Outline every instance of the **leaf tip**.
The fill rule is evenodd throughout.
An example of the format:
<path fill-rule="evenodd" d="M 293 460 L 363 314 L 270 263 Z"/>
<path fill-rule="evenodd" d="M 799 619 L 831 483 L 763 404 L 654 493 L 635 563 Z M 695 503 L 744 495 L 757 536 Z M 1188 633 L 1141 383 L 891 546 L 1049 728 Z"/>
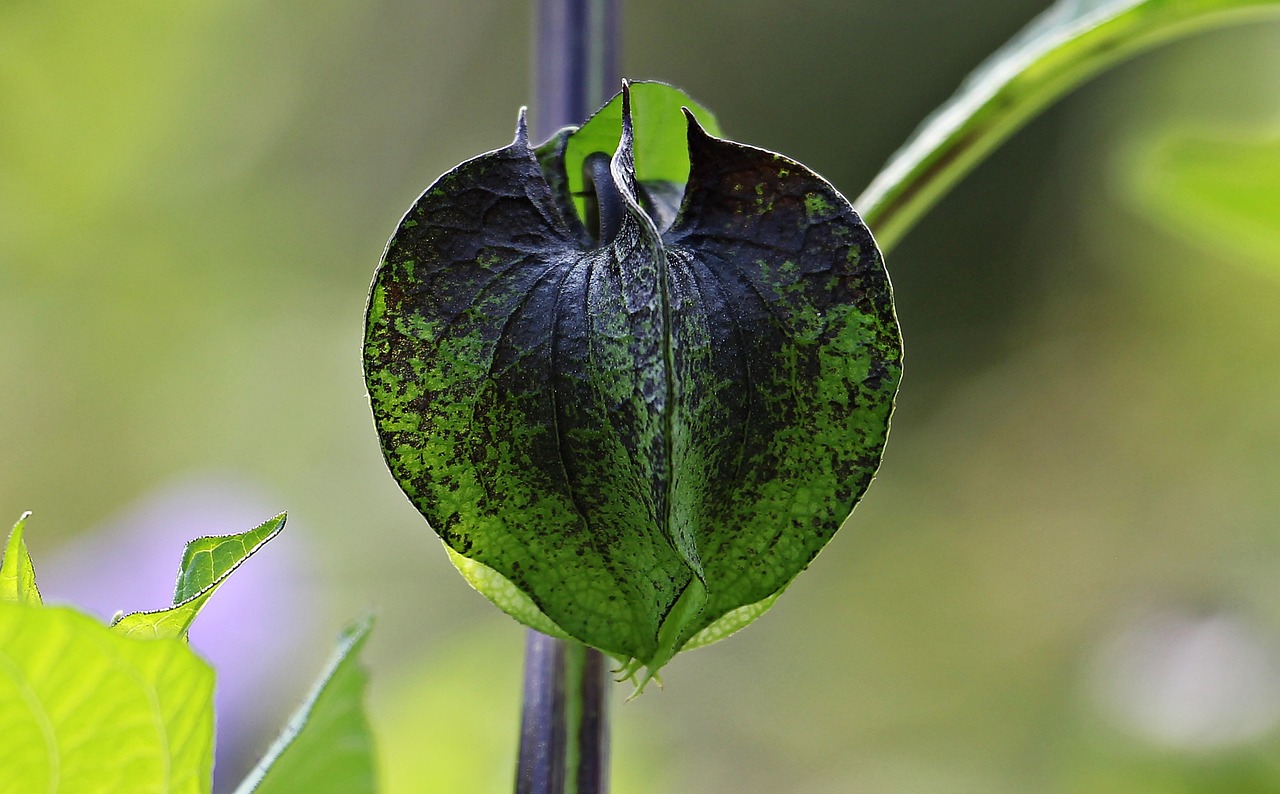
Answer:
<path fill-rule="evenodd" d="M 697 138 L 704 139 L 712 137 L 703 127 L 691 109 L 687 106 L 682 106 L 681 111 L 685 117 L 687 125 L 687 129 L 690 140 Z"/>
<path fill-rule="evenodd" d="M 26 520 L 32 515 L 31 511 L 24 511 L 13 526 L 6 542 L 0 550 L 0 600 L 39 604 L 41 600 L 35 578 L 35 572 L 23 537 Z"/>
<path fill-rule="evenodd" d="M 631 97 L 630 82 L 624 79 L 622 86 L 622 135 L 623 141 L 630 142 L 633 136 L 633 127 L 631 105 Z"/>
<path fill-rule="evenodd" d="M 15 523 L 11 528 L 10 537 L 12 537 L 16 534 L 20 539 L 25 524 L 32 514 L 33 511 L 27 510 L 20 515 Z"/>
<path fill-rule="evenodd" d="M 529 147 L 529 138 L 527 118 L 527 106 L 522 106 L 518 113 L 517 128 L 513 145 L 525 147 Z"/>
<path fill-rule="evenodd" d="M 343 627 L 339 637 L 340 644 L 353 644 L 363 642 L 372 629 L 376 620 L 376 615 L 372 612 L 366 612 L 365 614 Z"/>

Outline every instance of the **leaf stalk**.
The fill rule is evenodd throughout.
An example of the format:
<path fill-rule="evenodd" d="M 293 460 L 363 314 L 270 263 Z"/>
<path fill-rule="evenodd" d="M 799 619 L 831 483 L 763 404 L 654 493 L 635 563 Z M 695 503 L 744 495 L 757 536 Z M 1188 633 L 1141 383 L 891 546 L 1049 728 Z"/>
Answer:
<path fill-rule="evenodd" d="M 1123 60 L 1155 46 L 1205 29 L 1280 17 L 1280 0 L 1113 0 L 1096 4 L 1092 13 L 1080 14 L 1075 3 L 1059 1 L 977 68 L 950 99 L 927 118 L 892 157 L 853 204 L 875 235 L 879 246 L 886 254 L 956 183 L 1038 113 L 1093 76 Z"/>

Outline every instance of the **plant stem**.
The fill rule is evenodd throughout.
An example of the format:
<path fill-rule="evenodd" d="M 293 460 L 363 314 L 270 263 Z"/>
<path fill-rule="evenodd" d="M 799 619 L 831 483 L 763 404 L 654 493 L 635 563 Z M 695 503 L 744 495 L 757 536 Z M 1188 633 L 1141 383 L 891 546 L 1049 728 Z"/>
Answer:
<path fill-rule="evenodd" d="M 607 713 L 607 663 L 599 651 L 530 630 L 527 637 L 520 744 L 515 794 L 607 794 L 609 737 Z M 581 123 L 619 87 L 619 0 L 538 0 L 536 13 L 534 137 L 543 140 L 563 126 Z"/>
<path fill-rule="evenodd" d="M 620 88 L 619 51 L 619 0 L 540 0 L 536 5 L 535 77 L 535 97 L 537 101 L 533 114 L 533 134 L 539 141 L 548 137 L 562 126 L 580 124 Z"/>
<path fill-rule="evenodd" d="M 530 630 L 528 634 L 524 673 L 525 677 L 516 794 L 605 794 L 608 789 L 607 679 L 605 662 L 602 653 L 578 643 L 564 641 Z"/>
<path fill-rule="evenodd" d="M 607 794 L 609 787 L 609 762 L 608 689 L 609 680 L 608 667 L 604 655 L 598 651 L 584 646 L 570 649 L 570 655 L 582 661 L 576 689 L 580 694 L 581 709 L 577 729 L 578 734 L 582 739 L 578 747 L 591 750 L 579 753 L 576 766 L 579 793 Z"/>
<path fill-rule="evenodd" d="M 924 121 L 853 203 L 875 235 L 880 248 L 886 252 L 957 182 L 1040 111 L 1094 75 L 1124 59 L 1156 45 L 1203 29 L 1280 16 L 1279 0 L 1181 0 L 1157 3 L 1130 0 L 1102 4 L 1097 14 L 1086 15 L 1070 26 L 1054 27 L 1052 16 L 1071 10 L 1059 2 L 980 66 L 949 100 Z M 1052 35 L 1034 35 L 1042 25 L 1051 29 Z"/>
<path fill-rule="evenodd" d="M 565 790 L 565 754 L 563 750 L 565 735 L 565 698 L 564 683 L 565 643 L 530 629 L 527 638 L 524 671 L 524 687 L 521 732 L 515 794 L 559 794 Z"/>

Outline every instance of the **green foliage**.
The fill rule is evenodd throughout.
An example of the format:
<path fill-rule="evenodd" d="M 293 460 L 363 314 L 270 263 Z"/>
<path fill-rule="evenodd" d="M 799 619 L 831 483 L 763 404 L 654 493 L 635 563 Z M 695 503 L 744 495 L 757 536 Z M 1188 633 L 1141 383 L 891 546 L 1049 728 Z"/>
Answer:
<path fill-rule="evenodd" d="M 213 754 L 213 670 L 177 639 L 142 641 L 120 636 L 90 617 L 69 609 L 0 602 L 0 733 L 5 739 L 0 744 L 0 792 L 7 794 L 53 791 L 69 794 L 111 792 L 143 794 L 200 793 L 210 790 Z"/>
<path fill-rule="evenodd" d="M 636 81 L 629 84 L 629 95 L 634 129 L 639 131 L 633 143 L 636 180 L 647 186 L 676 185 L 676 199 L 689 178 L 688 129 L 680 110 L 687 107 L 705 131 L 714 136 L 722 135 L 719 125 L 713 114 L 678 88 L 657 82 Z M 563 172 L 580 218 L 585 216 L 582 193 L 589 188 L 584 179 L 583 165 L 587 156 L 594 152 L 615 152 L 620 144 L 623 124 L 623 98 L 621 92 L 568 135 L 564 152 Z"/>
<path fill-rule="evenodd" d="M 886 251 L 953 185 L 1005 139 L 1039 111 L 1088 78 L 1135 52 L 1186 34 L 1214 26 L 1280 15 L 1280 0 L 1060 0 L 972 72 L 953 97 L 925 120 L 902 148 L 897 151 L 855 203 Z"/>
<path fill-rule="evenodd" d="M 470 560 L 468 578 L 502 607 L 529 625 L 597 647 L 654 672 L 702 631 L 730 615 L 703 640 L 720 637 L 756 617 L 829 540 L 866 489 L 880 460 L 900 371 L 900 341 L 887 277 L 872 237 L 842 196 L 806 167 L 773 153 L 712 137 L 686 112 L 682 157 L 690 169 L 682 203 L 669 224 L 658 217 L 669 200 L 647 193 L 635 158 L 638 150 L 671 154 L 671 132 L 683 95 L 667 86 L 648 84 L 655 113 L 668 112 L 654 143 L 632 122 L 628 89 L 621 96 L 617 148 L 606 173 L 594 176 L 600 230 L 580 224 L 564 187 L 575 133 L 562 133 L 534 154 L 522 122 L 513 145 L 462 164 L 432 185 L 410 211 L 389 244 L 369 301 L 365 356 L 367 383 L 388 464 L 405 491 L 454 553 Z"/>
<path fill-rule="evenodd" d="M 94 794 L 101 792 L 157 793 L 206 792 L 210 790 L 213 756 L 213 671 L 178 638 L 143 641 L 122 636 L 92 618 L 67 608 L 42 607 L 34 582 L 34 569 L 22 538 L 26 515 L 13 528 L 0 569 L 0 737 L 0 792 L 18 794 L 41 791 Z"/>
<path fill-rule="evenodd" d="M 1174 234 L 1212 248 L 1232 253 L 1235 260 L 1255 267 L 1271 275 L 1280 274 L 1280 137 L 1229 140 L 1183 136 L 1165 138 L 1143 160 L 1134 181 L 1139 204 Z"/>
<path fill-rule="evenodd" d="M 359 664 L 357 657 L 368 636 L 373 621 L 367 618 L 350 625 L 339 638 L 338 647 L 315 687 L 289 721 L 281 735 L 237 790 L 237 794 L 289 794 L 302 791 L 311 794 L 365 794 L 376 791 L 372 741 L 362 704 L 368 676 Z"/>
<path fill-rule="evenodd" d="M 39 605 L 42 601 L 36 584 L 34 569 L 23 536 L 24 526 L 31 513 L 27 512 L 20 517 L 12 529 L 3 558 L 0 562 L 0 601 L 10 601 L 21 603 Z"/>
<path fill-rule="evenodd" d="M 211 596 L 241 563 L 279 533 L 287 519 L 284 513 L 253 529 L 236 535 L 199 538 L 188 543 L 182 559 L 172 607 L 161 610 L 128 614 L 112 625 L 115 630 L 127 636 L 185 638 L 190 625 Z"/>
<path fill-rule="evenodd" d="M 66 607 L 44 607 L 35 588 L 34 569 L 22 538 L 27 514 L 16 523 L 0 565 L 0 773 L 0 794 L 23 794 L 46 791 L 62 794 L 206 794 L 212 790 L 214 672 L 185 642 L 186 629 L 205 601 L 240 563 L 278 533 L 285 523 L 283 514 L 244 534 L 191 541 L 184 556 L 173 610 L 130 615 L 112 627 Z M 365 680 L 354 659 L 370 627 L 366 620 L 344 633 L 337 656 L 304 707 L 291 721 L 286 735 L 246 784 L 249 791 L 373 791 L 371 739 L 359 707 Z"/>

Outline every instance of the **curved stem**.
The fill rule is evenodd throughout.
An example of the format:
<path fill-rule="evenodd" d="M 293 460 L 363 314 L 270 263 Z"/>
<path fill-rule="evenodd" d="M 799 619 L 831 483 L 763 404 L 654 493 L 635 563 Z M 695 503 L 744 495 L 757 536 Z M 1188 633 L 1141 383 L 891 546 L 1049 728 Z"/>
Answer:
<path fill-rule="evenodd" d="M 897 151 L 854 204 L 887 252 L 947 191 L 991 152 L 1041 110 L 1105 68 L 1152 46 L 1204 29 L 1280 15 L 1280 0 L 1116 0 L 1093 6 L 1092 12 L 1081 14 L 1074 4 L 1057 3 L 988 59 L 961 85 L 956 94 L 922 123 L 905 145 Z"/>
<path fill-rule="evenodd" d="M 584 182 L 590 186 L 589 195 L 585 196 L 587 228 L 593 235 L 598 245 L 604 246 L 612 242 L 620 229 L 625 211 L 621 194 L 613 179 L 610 168 L 611 156 L 604 152 L 594 152 L 586 157 L 583 164 Z"/>

